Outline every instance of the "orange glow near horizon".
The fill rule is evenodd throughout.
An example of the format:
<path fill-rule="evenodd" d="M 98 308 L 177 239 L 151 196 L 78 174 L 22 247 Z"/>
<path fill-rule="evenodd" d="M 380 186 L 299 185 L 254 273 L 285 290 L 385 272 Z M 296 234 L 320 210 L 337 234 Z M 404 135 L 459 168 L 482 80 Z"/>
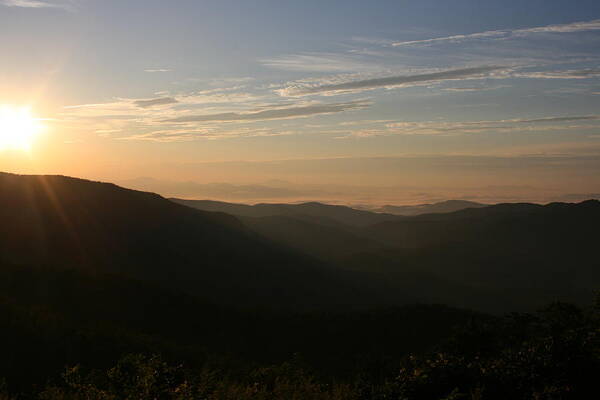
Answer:
<path fill-rule="evenodd" d="M 43 125 L 32 115 L 31 110 L 27 107 L 18 108 L 10 106 L 0 106 L 0 151 L 6 150 L 29 151 L 34 141 L 43 128 Z"/>

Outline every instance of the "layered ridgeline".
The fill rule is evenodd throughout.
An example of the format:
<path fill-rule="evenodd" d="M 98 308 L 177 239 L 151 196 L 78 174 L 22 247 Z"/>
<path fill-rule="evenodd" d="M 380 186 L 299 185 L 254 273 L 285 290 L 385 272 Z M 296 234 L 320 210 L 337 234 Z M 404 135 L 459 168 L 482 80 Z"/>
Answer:
<path fill-rule="evenodd" d="M 70 269 L 74 268 L 101 273 L 112 273 L 159 283 L 165 287 L 178 289 L 222 303 L 247 306 L 298 307 L 331 306 L 361 299 L 362 292 L 358 292 L 343 274 L 312 258 L 271 242 L 250 231 L 235 217 L 221 213 L 205 212 L 176 204 L 155 194 L 124 189 L 114 185 L 58 176 L 24 176 L 2 173 L 0 177 L 0 219 L 4 227 L 0 232 L 0 261 L 12 264 Z"/>
<path fill-rule="evenodd" d="M 234 215 L 246 217 L 266 217 L 277 216 L 292 217 L 312 222 L 317 222 L 322 224 L 333 225 L 367 226 L 380 222 L 399 219 L 390 214 L 371 212 L 338 205 L 332 205 L 315 202 L 311 202 L 296 204 L 261 203 L 253 205 L 206 200 L 190 200 L 171 198 L 174 202 L 201 210 L 222 212 Z"/>
<path fill-rule="evenodd" d="M 598 325 L 579 309 L 559 304 L 537 316 L 517 314 L 502 318 L 442 305 L 408 305 L 417 302 L 468 306 L 477 310 L 512 311 L 535 308 L 551 300 L 584 300 L 599 281 L 594 235 L 600 212 L 598 201 L 551 205 L 512 204 L 413 217 L 398 217 L 312 204 L 308 209 L 319 209 L 319 216 L 299 214 L 236 217 L 225 213 L 201 211 L 180 205 L 153 194 L 124 189 L 114 185 L 56 176 L 24 176 L 0 174 L 0 363 L 0 398 L 6 391 L 24 398 L 70 398 L 62 392 L 78 392 L 77 398 L 98 398 L 99 387 L 118 398 L 152 389 L 148 398 L 252 398 L 257 390 L 274 392 L 262 398 L 309 398 L 332 389 L 331 398 L 411 397 L 411 393 L 437 393 L 433 398 L 447 398 L 458 386 L 463 393 L 474 393 L 485 384 L 506 398 L 517 397 L 507 389 L 539 391 L 560 380 L 567 391 L 598 373 L 593 338 Z M 130 357 L 112 369 L 119 358 L 130 353 L 158 354 L 177 365 L 185 364 L 185 376 L 174 376 L 151 356 Z M 191 385 L 205 395 L 181 394 Z M 353 395 L 336 395 L 337 390 L 349 390 Z M 510 371 L 528 371 L 523 377 Z M 81 368 L 63 369 L 81 363 Z"/>
<path fill-rule="evenodd" d="M 470 208 L 481 208 L 489 205 L 471 201 L 461 200 L 448 200 L 429 204 L 409 205 L 403 206 L 387 205 L 369 210 L 372 211 L 382 213 L 387 213 L 396 215 L 411 216 L 434 213 L 448 213 Z"/>
<path fill-rule="evenodd" d="M 589 301 L 594 290 L 600 287 L 600 259 L 596 256 L 594 230 L 600 220 L 600 202 L 592 200 L 577 204 L 553 203 L 545 206 L 533 204 L 502 204 L 484 207 L 473 206 L 449 213 L 424 214 L 411 217 L 375 213 L 343 207 L 312 203 L 296 205 L 258 205 L 252 206 L 205 201 L 174 200 L 201 209 L 221 210 L 235 214 L 251 229 L 276 242 L 295 248 L 336 265 L 341 269 L 359 271 L 378 283 L 380 292 L 401 292 L 411 298 L 496 311 L 532 309 L 552 300 Z"/>
<path fill-rule="evenodd" d="M 412 217 L 396 216 L 321 204 L 244 206 L 210 202 L 185 202 L 196 207 L 210 206 L 212 211 L 203 211 L 175 203 L 155 194 L 124 189 L 114 185 L 58 176 L 24 176 L 0 174 L 0 214 L 5 228 L 0 231 L 0 261 L 14 265 L 83 270 L 101 274 L 109 273 L 146 281 L 207 299 L 215 303 L 247 307 L 313 309 L 354 308 L 413 303 L 439 303 L 488 311 L 529 310 L 556 299 L 588 303 L 594 289 L 600 287 L 600 260 L 596 257 L 594 230 L 600 218 L 600 202 L 589 201 L 578 204 L 505 204 L 441 214 L 429 214 Z M 218 212 L 222 208 L 235 215 Z"/>
<path fill-rule="evenodd" d="M 188 368 L 207 368 L 217 381 L 236 379 L 243 383 L 248 375 L 263 373 L 258 367 L 281 363 L 301 353 L 303 365 L 330 379 L 350 379 L 356 375 L 372 378 L 395 373 L 402 357 L 411 352 L 425 351 L 451 335 L 454 326 L 488 316 L 444 306 L 413 306 L 373 309 L 374 305 L 393 304 L 388 295 L 381 295 L 367 273 L 350 273 L 270 241 L 245 227 L 237 218 L 220 213 L 203 212 L 179 205 L 154 194 L 128 190 L 108 184 L 58 176 L 24 176 L 0 174 L 0 322 L 0 398 L 6 390 L 25 398 L 39 398 L 34 394 L 60 381 L 66 367 L 81 364 L 88 368 L 106 369 L 127 353 L 161 354 L 167 359 L 185 363 Z M 396 304 L 416 301 L 412 299 L 396 297 Z M 258 375 L 259 382 L 268 379 Z"/>
<path fill-rule="evenodd" d="M 280 203 L 260 203 L 252 205 L 210 200 L 196 200 L 171 198 L 172 201 L 202 210 L 222 212 L 234 215 L 249 217 L 284 216 L 290 216 L 321 221 L 327 221 L 359 226 L 365 226 L 380 222 L 392 220 L 400 220 L 402 216 L 412 216 L 436 213 L 448 213 L 471 208 L 481 208 L 486 207 L 490 205 L 464 200 L 450 200 L 428 204 L 408 205 L 404 206 L 388 205 L 377 207 L 331 205 L 317 202 L 310 202 L 294 204 Z"/>
<path fill-rule="evenodd" d="M 515 309 L 524 304 L 536 305 L 535 299 L 551 300 L 587 301 L 600 286 L 600 259 L 597 254 L 596 233 L 600 217 L 600 201 L 589 200 L 577 204 L 553 203 L 544 206 L 535 204 L 501 204 L 484 208 L 464 210 L 446 214 L 435 214 L 418 216 L 399 222 L 390 221 L 368 227 L 366 235 L 394 248 L 398 265 L 413 265 L 444 280 L 492 291 L 499 290 L 510 296 Z"/>
<path fill-rule="evenodd" d="M 331 205 L 315 202 L 296 204 L 261 204 L 251 205 L 230 203 L 207 200 L 196 200 L 170 199 L 174 202 L 205 211 L 213 211 L 222 212 L 236 216 L 250 229 L 273 241 L 312 255 L 324 260 L 330 261 L 338 257 L 346 257 L 360 251 L 377 250 L 384 247 L 381 242 L 373 240 L 362 234 L 361 230 L 378 223 L 400 220 L 402 217 L 371 212 L 338 205 Z"/>

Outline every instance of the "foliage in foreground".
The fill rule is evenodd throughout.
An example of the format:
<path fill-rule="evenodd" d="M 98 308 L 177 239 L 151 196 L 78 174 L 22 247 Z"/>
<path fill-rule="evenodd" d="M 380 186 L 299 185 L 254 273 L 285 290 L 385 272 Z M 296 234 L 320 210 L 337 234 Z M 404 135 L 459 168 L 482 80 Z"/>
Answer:
<path fill-rule="evenodd" d="M 124 357 L 109 369 L 87 369 L 82 366 L 68 367 L 60 379 L 44 388 L 35 397 L 41 400 L 70 400 L 163 399 L 168 400 L 209 399 L 213 400 L 230 399 L 413 399 L 417 400 L 476 399 L 574 399 L 587 398 L 597 390 L 597 378 L 600 374 L 600 310 L 585 311 L 569 304 L 555 303 L 536 314 L 514 314 L 497 321 L 475 322 L 464 327 L 434 353 L 421 356 L 410 356 L 402 361 L 402 368 L 395 374 L 379 381 L 361 375 L 341 383 L 325 377 L 316 378 L 303 363 L 300 356 L 279 365 L 257 368 L 242 376 L 233 376 L 224 370 L 187 368 L 183 365 L 170 364 L 155 355 L 132 354 Z M 1 400 L 11 399 L 7 394 Z"/>

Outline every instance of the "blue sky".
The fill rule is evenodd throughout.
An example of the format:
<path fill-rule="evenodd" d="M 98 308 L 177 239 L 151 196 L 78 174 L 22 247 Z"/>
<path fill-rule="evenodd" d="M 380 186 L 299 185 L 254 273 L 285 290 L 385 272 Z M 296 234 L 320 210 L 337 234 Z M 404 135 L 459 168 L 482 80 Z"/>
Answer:
<path fill-rule="evenodd" d="M 29 156 L 0 154 L 0 167 L 14 171 L 64 173 L 118 181 L 143 176 L 166 180 L 246 184 L 278 179 L 297 185 L 330 185 L 396 187 L 395 201 L 412 201 L 401 188 L 427 188 L 439 197 L 472 196 L 483 183 L 509 188 L 489 199 L 549 200 L 580 193 L 583 197 L 600 192 L 598 157 L 600 153 L 600 1 L 298 1 L 0 0 L 0 38 L 3 53 L 0 68 L 0 104 L 29 105 L 48 127 Z M 318 172 L 310 167 L 313 160 L 345 160 L 341 171 L 325 164 Z M 444 167 L 455 157 L 472 157 L 452 168 Z M 383 172 L 386 159 L 402 160 Z M 340 190 L 340 200 L 351 199 L 351 190 Z M 244 163 L 262 163 L 262 168 L 248 168 Z M 557 159 L 564 168 L 556 171 Z"/>

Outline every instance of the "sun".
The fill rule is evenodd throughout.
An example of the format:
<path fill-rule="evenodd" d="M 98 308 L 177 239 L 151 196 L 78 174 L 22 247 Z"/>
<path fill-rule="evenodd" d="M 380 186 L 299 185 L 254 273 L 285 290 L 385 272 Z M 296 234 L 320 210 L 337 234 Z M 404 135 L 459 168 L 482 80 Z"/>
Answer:
<path fill-rule="evenodd" d="M 29 151 L 37 135 L 41 132 L 42 126 L 38 120 L 32 116 L 30 109 L 26 107 L 21 108 L 17 108 L 9 106 L 0 106 L 0 151 L 5 150 L 12 150 Z"/>

